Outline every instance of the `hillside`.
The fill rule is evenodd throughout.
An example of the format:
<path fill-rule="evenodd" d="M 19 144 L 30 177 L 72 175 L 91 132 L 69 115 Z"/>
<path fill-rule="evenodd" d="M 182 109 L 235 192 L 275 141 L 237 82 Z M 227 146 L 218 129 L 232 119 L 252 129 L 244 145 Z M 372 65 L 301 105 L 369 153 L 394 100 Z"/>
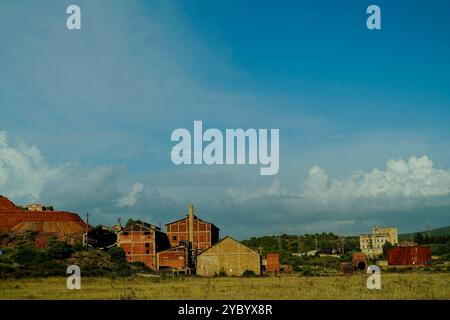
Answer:
<path fill-rule="evenodd" d="M 411 233 L 401 234 L 399 235 L 399 239 L 400 241 L 409 240 L 413 240 L 416 234 L 419 233 L 423 236 L 436 237 L 446 236 L 450 236 L 450 226 L 446 226 L 448 227 L 444 227 L 433 229 L 426 231 L 415 232 Z"/>
<path fill-rule="evenodd" d="M 248 246 L 256 251 L 260 252 L 264 255 L 269 252 L 277 252 L 284 256 L 289 256 L 293 253 L 302 253 L 314 250 L 319 250 L 324 253 L 331 253 L 337 251 L 342 251 L 342 246 L 345 252 L 356 250 L 359 244 L 359 240 L 355 237 L 340 237 L 332 233 L 322 233 L 320 234 L 290 235 L 285 234 L 281 235 L 275 235 L 258 237 L 254 237 L 242 241 L 243 244 Z"/>

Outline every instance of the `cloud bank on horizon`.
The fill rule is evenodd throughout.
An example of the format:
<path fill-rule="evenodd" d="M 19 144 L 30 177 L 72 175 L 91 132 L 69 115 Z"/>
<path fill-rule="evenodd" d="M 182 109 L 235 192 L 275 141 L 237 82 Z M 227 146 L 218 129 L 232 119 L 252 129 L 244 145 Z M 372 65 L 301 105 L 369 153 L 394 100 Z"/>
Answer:
<path fill-rule="evenodd" d="M 82 30 L 68 31 L 65 26 L 67 1 L 4 0 L 0 2 L 2 16 L 0 33 L 0 193 L 19 203 L 39 201 L 82 214 L 89 210 L 94 223 L 116 223 L 116 218 L 140 218 L 156 224 L 170 221 L 185 213 L 187 202 L 194 202 L 199 216 L 220 225 L 223 233 L 238 237 L 281 232 L 367 232 L 372 224 L 396 225 L 404 232 L 450 224 L 449 178 L 450 158 L 450 41 L 450 2 L 434 0 L 430 2 L 381 1 L 383 28 L 378 34 L 368 31 L 365 25 L 366 6 L 355 0 L 342 4 L 335 1 L 294 1 L 281 5 L 275 1 L 163 1 L 77 0 L 82 12 Z M 280 171 L 275 177 L 260 177 L 256 167 L 175 167 L 170 160 L 170 133 L 177 128 L 190 128 L 194 120 L 201 120 L 208 128 L 280 128 Z M 414 25 L 403 21 L 421 21 Z"/>
<path fill-rule="evenodd" d="M 210 183 L 209 188 L 218 188 L 222 190 L 221 195 L 213 199 L 206 193 L 197 197 L 203 211 L 215 211 L 231 224 L 241 224 L 242 213 L 248 214 L 248 210 L 260 210 L 264 205 L 277 203 L 276 217 L 270 217 L 283 225 L 294 224 L 301 220 L 303 225 L 311 228 L 319 222 L 323 214 L 328 215 L 331 211 L 339 212 L 330 223 L 337 225 L 354 225 L 356 220 L 344 220 L 345 216 L 367 219 L 367 212 L 401 211 L 450 205 L 450 169 L 438 169 L 425 154 L 420 157 L 413 156 L 408 161 L 388 159 L 385 170 L 375 169 L 368 172 L 356 171 L 345 179 L 330 179 L 327 173 L 318 166 L 313 166 L 309 171 L 303 187 L 293 191 L 284 187 L 279 177 L 275 177 L 268 186 L 256 189 L 246 187 L 236 188 L 233 179 L 225 185 L 219 179 L 216 184 Z M 144 219 L 153 218 L 163 222 L 175 215 L 186 205 L 175 195 L 188 187 L 189 176 L 186 182 L 174 187 L 172 183 L 155 182 L 154 177 L 139 176 L 145 183 L 134 181 L 135 177 L 120 166 L 101 166 L 87 169 L 70 162 L 59 165 L 52 165 L 47 162 L 37 146 L 31 146 L 21 140 L 11 143 L 3 130 L 0 134 L 0 189 L 3 194 L 16 201 L 24 203 L 35 201 L 45 201 L 62 209 L 70 209 L 80 212 L 92 210 L 99 215 L 96 219 L 104 219 L 111 223 L 118 217 L 125 215 L 130 217 L 137 212 Z M 228 203 L 224 210 L 217 207 L 217 202 Z M 164 192 L 164 188 L 171 188 L 171 192 Z M 297 171 L 292 175 L 301 176 Z M 155 202 L 160 206 L 155 208 Z"/>

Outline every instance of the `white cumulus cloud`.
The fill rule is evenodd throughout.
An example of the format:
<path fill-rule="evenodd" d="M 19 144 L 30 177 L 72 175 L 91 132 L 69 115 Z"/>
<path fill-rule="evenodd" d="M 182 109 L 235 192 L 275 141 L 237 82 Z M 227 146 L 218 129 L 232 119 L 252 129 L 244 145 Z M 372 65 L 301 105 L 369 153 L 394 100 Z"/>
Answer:
<path fill-rule="evenodd" d="M 37 200 L 48 183 L 55 182 L 62 179 L 68 164 L 50 167 L 44 159 L 37 147 L 27 145 L 22 141 L 18 140 L 15 145 L 10 145 L 8 139 L 7 133 L 1 130 L 0 135 L 0 187 L 2 191 L 7 191 L 9 196 L 14 197 L 25 197 L 31 200 Z"/>
<path fill-rule="evenodd" d="M 394 198 L 413 198 L 442 196 L 450 194 L 450 170 L 439 169 L 434 167 L 433 163 L 426 155 L 421 157 L 411 157 L 408 161 L 402 160 L 388 160 L 386 166 L 385 170 L 374 169 L 369 172 L 356 171 L 350 177 L 340 180 L 334 180 L 330 181 L 326 172 L 322 169 L 316 166 L 311 168 L 308 175 L 304 194 L 306 198 L 316 199 L 322 201 L 339 201 L 355 199 Z"/>
<path fill-rule="evenodd" d="M 139 195 L 143 192 L 145 186 L 141 183 L 135 183 L 132 188 L 131 192 L 128 194 L 119 198 L 117 201 L 117 206 L 120 207 L 131 207 L 135 205 L 138 199 Z"/>
<path fill-rule="evenodd" d="M 138 183 L 133 186 L 131 193 L 124 195 L 119 191 L 127 184 L 126 170 L 119 166 L 99 166 L 91 168 L 84 168 L 74 162 L 68 162 L 58 165 L 50 165 L 42 155 L 38 147 L 29 145 L 19 139 L 15 143 L 11 143 L 6 132 L 1 130 L 0 135 L 0 194 L 4 195 L 21 204 L 37 201 L 51 204 L 61 209 L 77 208 L 81 207 L 91 209 L 108 206 L 108 203 L 118 203 L 121 207 L 135 205 L 138 196 L 143 190 L 143 185 Z"/>

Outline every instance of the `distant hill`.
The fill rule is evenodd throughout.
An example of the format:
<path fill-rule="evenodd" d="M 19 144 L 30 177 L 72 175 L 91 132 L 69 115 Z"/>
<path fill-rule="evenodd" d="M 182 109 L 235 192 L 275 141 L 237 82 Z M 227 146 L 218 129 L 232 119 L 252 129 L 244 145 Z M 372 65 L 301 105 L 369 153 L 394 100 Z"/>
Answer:
<path fill-rule="evenodd" d="M 261 253 L 264 255 L 270 252 L 276 252 L 281 254 L 281 257 L 290 257 L 294 253 L 302 253 L 314 250 L 319 250 L 323 253 L 331 253 L 334 251 L 344 249 L 345 252 L 356 250 L 359 244 L 359 240 L 358 237 L 339 237 L 337 234 L 330 233 L 294 235 L 285 234 L 256 237 L 240 241 L 245 245 Z"/>
<path fill-rule="evenodd" d="M 423 236 L 434 236 L 436 237 L 441 236 L 445 236 L 450 235 L 450 226 L 446 226 L 448 227 L 444 227 L 433 229 L 426 231 L 415 232 L 411 233 L 401 234 L 399 236 L 399 240 L 401 241 L 408 240 L 412 240 L 417 233 L 419 233 Z"/>

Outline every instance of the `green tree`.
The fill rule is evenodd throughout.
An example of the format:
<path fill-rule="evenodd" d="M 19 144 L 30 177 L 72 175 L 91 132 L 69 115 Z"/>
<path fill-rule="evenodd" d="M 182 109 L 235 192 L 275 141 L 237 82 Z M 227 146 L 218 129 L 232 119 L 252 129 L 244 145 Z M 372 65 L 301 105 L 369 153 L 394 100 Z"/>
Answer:
<path fill-rule="evenodd" d="M 424 243 L 424 238 L 422 234 L 420 233 L 416 233 L 414 237 L 414 242 L 418 243 L 419 245 Z"/>
<path fill-rule="evenodd" d="M 42 252 L 42 251 L 30 245 L 25 244 L 23 245 L 18 246 L 12 257 L 13 260 L 18 263 L 27 265 L 32 264 L 37 264 L 41 263 L 45 261 L 45 256 Z"/>
<path fill-rule="evenodd" d="M 65 242 L 59 241 L 54 237 L 51 237 L 48 242 L 47 245 L 46 253 L 48 258 L 51 259 L 66 259 L 70 257 L 75 251 L 73 247 Z"/>
<path fill-rule="evenodd" d="M 129 218 L 127 222 L 125 227 L 128 227 L 135 223 L 135 222 L 136 221 L 131 218 Z"/>

